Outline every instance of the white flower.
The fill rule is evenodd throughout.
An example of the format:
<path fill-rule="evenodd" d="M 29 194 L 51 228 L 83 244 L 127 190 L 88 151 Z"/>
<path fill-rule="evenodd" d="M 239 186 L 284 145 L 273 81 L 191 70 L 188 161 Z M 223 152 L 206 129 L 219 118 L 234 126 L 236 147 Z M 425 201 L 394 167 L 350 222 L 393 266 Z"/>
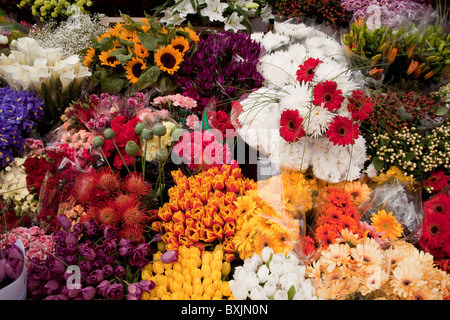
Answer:
<path fill-rule="evenodd" d="M 270 19 L 274 18 L 274 16 L 272 13 L 272 8 L 270 5 L 266 5 L 261 9 L 260 14 L 261 20 L 266 23 L 269 22 Z"/>
<path fill-rule="evenodd" d="M 263 286 L 262 293 L 267 297 L 273 297 L 277 289 L 277 286 L 275 284 L 267 283 Z"/>
<path fill-rule="evenodd" d="M 243 21 L 244 17 L 239 15 L 238 14 L 237 12 L 233 12 L 228 18 L 226 21 L 224 29 L 227 31 L 233 30 L 232 31 L 236 32 L 240 30 L 246 30 L 246 26 L 241 23 Z"/>
<path fill-rule="evenodd" d="M 262 258 L 262 261 L 265 263 L 267 263 L 273 254 L 273 249 L 270 247 L 264 247 L 261 254 Z"/>
<path fill-rule="evenodd" d="M 175 6 L 171 8 L 173 9 L 172 10 L 176 11 L 181 15 L 179 16 L 185 17 L 189 14 L 196 14 L 196 11 L 192 5 L 192 4 L 191 0 L 184 0 Z"/>
<path fill-rule="evenodd" d="M 6 36 L 2 34 L 0 34 L 0 44 L 4 45 L 8 44 L 9 41 L 7 36 Z"/>
<path fill-rule="evenodd" d="M 258 278 L 260 283 L 265 283 L 267 280 L 270 272 L 268 267 L 264 264 L 260 266 L 258 270 L 257 275 Z"/>
<path fill-rule="evenodd" d="M 230 280 L 229 282 L 229 286 L 231 291 L 233 295 L 236 300 L 243 300 L 247 299 L 249 293 L 247 289 L 243 286 L 239 284 L 238 283 L 236 280 Z"/>
<path fill-rule="evenodd" d="M 223 15 L 223 11 L 228 7 L 228 3 L 221 3 L 220 0 L 205 0 L 205 3 L 208 5 L 200 11 L 201 15 L 209 18 L 210 21 L 214 21 L 225 22 L 225 18 Z"/>
<path fill-rule="evenodd" d="M 274 296 L 274 300 L 288 300 L 288 295 L 287 291 L 279 289 L 275 292 Z"/>
<path fill-rule="evenodd" d="M 268 299 L 267 295 L 263 292 L 263 288 L 259 287 L 255 287 L 250 291 L 250 295 L 249 295 L 251 300 L 268 300 Z"/>
<path fill-rule="evenodd" d="M 163 15 L 159 20 L 160 23 L 165 23 L 171 25 L 169 24 L 177 25 L 181 25 L 186 19 L 186 17 L 179 13 L 176 13 L 172 12 L 171 8 L 167 8 L 169 9 L 166 9 L 161 12 Z"/>

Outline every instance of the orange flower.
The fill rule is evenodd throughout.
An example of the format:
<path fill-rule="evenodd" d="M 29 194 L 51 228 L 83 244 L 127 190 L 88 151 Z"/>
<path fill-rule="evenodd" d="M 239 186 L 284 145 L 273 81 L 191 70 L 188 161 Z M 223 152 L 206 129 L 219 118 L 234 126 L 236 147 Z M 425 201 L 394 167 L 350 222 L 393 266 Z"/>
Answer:
<path fill-rule="evenodd" d="M 424 79 L 426 80 L 430 78 L 434 75 L 434 73 L 431 69 L 429 72 L 424 75 Z"/>
<path fill-rule="evenodd" d="M 391 48 L 393 49 L 389 50 L 388 59 L 389 63 L 393 63 L 395 60 L 397 55 L 398 49 L 396 48 Z"/>
<path fill-rule="evenodd" d="M 419 62 L 414 60 L 412 60 L 407 70 L 407 75 L 410 75 L 415 72 L 419 64 Z"/>
<path fill-rule="evenodd" d="M 212 242 L 216 240 L 216 236 L 213 230 L 208 228 L 202 228 L 204 229 L 200 231 L 200 239 L 205 242 L 210 243 L 208 242 Z"/>
<path fill-rule="evenodd" d="M 188 239 L 194 243 L 199 241 L 200 239 L 199 235 L 198 230 L 193 227 L 189 226 L 185 228 L 185 235 Z"/>
<path fill-rule="evenodd" d="M 184 224 L 180 222 L 175 222 L 177 223 L 174 223 L 173 235 L 178 238 L 180 235 L 184 235 L 185 233 L 185 228 Z"/>
<path fill-rule="evenodd" d="M 224 260 L 231 263 L 232 262 L 235 260 L 235 255 L 232 253 L 225 253 L 224 256 Z"/>
<path fill-rule="evenodd" d="M 185 223 L 186 219 L 186 218 L 185 214 L 181 211 L 177 211 L 173 214 L 172 219 L 176 224 L 178 222 Z"/>
<path fill-rule="evenodd" d="M 203 204 L 207 203 L 207 201 L 209 197 L 209 188 L 206 186 L 200 186 L 202 187 L 197 187 L 194 193 L 196 198 L 200 200 L 202 203 Z"/>
<path fill-rule="evenodd" d="M 223 229 L 225 237 L 231 237 L 235 234 L 236 226 L 234 221 L 231 221 L 224 224 Z"/>
<path fill-rule="evenodd" d="M 369 75 L 375 79 L 375 80 L 379 80 L 381 77 L 381 75 L 384 70 L 385 69 L 375 67 L 374 69 L 373 67 L 373 69 L 369 71 Z"/>
<path fill-rule="evenodd" d="M 215 190 L 222 191 L 225 186 L 225 179 L 222 175 L 218 175 L 214 177 L 211 183 L 212 188 Z"/>
<path fill-rule="evenodd" d="M 219 226 L 223 227 L 225 223 L 222 217 L 220 216 L 222 215 L 215 214 L 217 215 L 213 215 L 213 223 L 216 224 L 221 225 Z"/>
<path fill-rule="evenodd" d="M 159 210 L 158 215 L 159 219 L 163 221 L 164 222 L 169 222 L 172 218 L 173 215 L 171 211 L 168 207 L 166 208 L 165 209 L 164 206 Z"/>
<path fill-rule="evenodd" d="M 223 242 L 223 246 L 224 252 L 229 253 L 234 253 L 235 249 L 235 247 L 231 237 L 226 237 Z"/>
<path fill-rule="evenodd" d="M 225 223 L 229 222 L 233 222 L 236 220 L 235 211 L 231 208 L 227 206 L 221 206 L 220 211 L 220 213 Z"/>
<path fill-rule="evenodd" d="M 225 182 L 226 187 L 228 192 L 238 193 L 240 190 L 240 184 L 237 180 L 230 176 Z"/>
<path fill-rule="evenodd" d="M 338 222 L 340 229 L 344 229 L 346 228 L 351 231 L 354 232 L 358 229 L 358 224 L 356 220 L 349 216 L 343 215 Z"/>
<path fill-rule="evenodd" d="M 334 226 L 329 224 L 323 224 L 318 227 L 315 234 L 316 238 L 321 244 L 324 249 L 326 249 L 330 244 L 334 243 L 336 238 L 337 238 L 338 234 L 335 230 Z"/>
<path fill-rule="evenodd" d="M 224 232 L 222 228 L 219 224 L 214 224 L 212 228 L 213 231 L 216 237 L 216 239 L 221 240 L 223 238 L 224 234 Z"/>
<path fill-rule="evenodd" d="M 206 228 L 210 228 L 212 227 L 214 223 L 213 220 L 213 216 L 205 214 L 201 217 L 201 220 L 203 224 Z"/>
<path fill-rule="evenodd" d="M 195 242 L 190 239 L 185 235 L 181 235 L 178 237 L 178 241 L 180 246 L 184 246 L 188 247 L 192 246 Z"/>

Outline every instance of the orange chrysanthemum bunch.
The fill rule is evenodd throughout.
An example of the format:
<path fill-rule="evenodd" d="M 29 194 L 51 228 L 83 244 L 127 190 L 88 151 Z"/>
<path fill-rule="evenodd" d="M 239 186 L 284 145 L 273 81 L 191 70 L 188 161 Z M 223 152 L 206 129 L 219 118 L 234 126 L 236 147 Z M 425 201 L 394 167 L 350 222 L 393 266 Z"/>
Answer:
<path fill-rule="evenodd" d="M 208 244 L 223 244 L 225 260 L 230 262 L 234 260 L 235 247 L 232 240 L 235 235 L 237 222 L 242 214 L 237 209 L 237 204 L 238 199 L 246 196 L 249 191 L 257 189 L 254 181 L 243 176 L 240 168 L 234 165 L 225 164 L 220 167 L 215 167 L 190 177 L 185 176 L 180 169 L 172 172 L 175 185 L 168 190 L 169 200 L 158 211 L 159 220 L 152 222 L 152 230 L 162 233 L 161 238 L 166 245 L 166 250 L 177 250 L 182 246 L 190 247 L 196 246 L 202 249 Z"/>
<path fill-rule="evenodd" d="M 356 234 L 360 234 L 363 232 L 359 225 L 360 215 L 356 207 L 353 203 L 351 195 L 343 189 L 330 187 L 326 187 L 321 191 L 317 200 L 317 208 L 316 208 L 318 215 L 315 222 L 315 238 L 322 246 L 325 249 L 331 244 L 335 243 L 338 236 L 341 230 L 346 229 Z"/>
<path fill-rule="evenodd" d="M 450 280 L 450 275 L 434 266 L 433 256 L 423 251 L 418 250 L 414 245 L 402 240 L 392 242 L 388 248 L 384 248 L 374 239 L 365 235 L 361 237 L 347 230 L 342 230 L 336 242 L 321 252 L 319 259 L 308 266 L 306 274 L 312 281 L 316 289 L 317 296 L 323 299 L 330 299 L 337 300 L 362 298 L 368 300 L 378 299 L 399 300 L 440 300 L 449 298 Z"/>
<path fill-rule="evenodd" d="M 246 196 L 237 199 L 236 205 L 239 218 L 237 222 L 236 233 L 233 239 L 234 246 L 240 258 L 244 260 L 256 253 L 260 255 L 265 247 L 271 247 L 275 253 L 287 253 L 297 247 L 299 240 L 304 236 L 300 229 L 300 220 L 305 220 L 305 213 L 313 207 L 312 187 L 316 181 L 306 179 L 300 172 L 283 171 L 280 175 L 274 176 L 264 181 L 259 181 L 257 190 L 249 191 Z M 307 251 L 311 251 L 311 246 L 309 246 Z M 310 240 L 305 243 L 310 244 Z"/>
<path fill-rule="evenodd" d="M 217 245 L 213 251 L 202 251 L 198 248 L 194 246 L 189 247 L 183 246 L 179 247 L 178 262 L 164 263 L 160 260 L 162 253 L 159 251 L 153 255 L 153 262 L 147 265 L 142 272 L 142 279 L 152 281 L 156 284 L 156 288 L 149 293 L 145 291 L 142 296 L 142 300 L 212 300 L 227 299 L 232 296 L 228 281 L 222 281 L 223 277 L 228 275 L 230 271 L 230 264 L 224 260 L 224 251 L 222 245 Z"/>
<path fill-rule="evenodd" d="M 150 215 L 148 210 L 144 205 L 142 201 L 151 191 L 153 187 L 144 181 L 140 173 L 134 172 L 129 173 L 125 178 L 121 178 L 117 172 L 108 167 L 102 167 L 97 172 L 88 174 L 81 174 L 77 179 L 72 194 L 75 205 L 76 211 L 82 214 L 76 220 L 82 223 L 90 220 L 94 220 L 101 226 L 109 226 L 117 228 L 120 237 L 124 238 L 128 238 L 133 241 L 140 242 L 144 241 L 144 232 L 147 224 L 150 220 Z M 74 217 L 70 209 L 66 214 L 72 221 Z"/>

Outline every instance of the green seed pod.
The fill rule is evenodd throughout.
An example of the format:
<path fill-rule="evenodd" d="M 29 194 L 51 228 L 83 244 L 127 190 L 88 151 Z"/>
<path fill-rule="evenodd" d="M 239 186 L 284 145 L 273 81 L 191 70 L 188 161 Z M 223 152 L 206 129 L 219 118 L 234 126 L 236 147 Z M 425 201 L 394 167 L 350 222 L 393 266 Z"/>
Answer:
<path fill-rule="evenodd" d="M 104 145 L 104 141 L 103 137 L 99 136 L 95 136 L 93 140 L 93 144 L 95 148 L 100 147 Z"/>
<path fill-rule="evenodd" d="M 141 135 L 142 130 L 146 127 L 145 126 L 143 122 L 139 122 L 135 127 L 135 132 L 137 135 Z"/>
<path fill-rule="evenodd" d="M 179 140 L 183 134 L 184 133 L 184 129 L 178 127 L 174 127 L 171 132 L 171 135 L 172 141 L 179 141 Z"/>
<path fill-rule="evenodd" d="M 153 130 L 153 134 L 157 136 L 164 136 L 166 134 L 167 130 L 167 129 L 163 124 L 159 123 L 158 123 L 154 125 Z"/>
<path fill-rule="evenodd" d="M 115 134 L 114 130 L 110 128 L 106 128 L 108 129 L 105 129 L 104 134 L 105 139 L 110 140 L 114 138 Z"/>
<path fill-rule="evenodd" d="M 139 152 L 139 148 L 138 144 L 134 141 L 128 141 L 125 147 L 125 150 L 128 155 L 132 156 L 136 156 Z"/>
<path fill-rule="evenodd" d="M 153 137 L 153 130 L 146 128 L 144 128 L 141 133 L 141 137 L 146 140 L 151 140 Z"/>
<path fill-rule="evenodd" d="M 167 160 L 169 155 L 167 150 L 163 148 L 161 148 L 156 151 L 155 157 L 158 161 L 162 162 Z"/>

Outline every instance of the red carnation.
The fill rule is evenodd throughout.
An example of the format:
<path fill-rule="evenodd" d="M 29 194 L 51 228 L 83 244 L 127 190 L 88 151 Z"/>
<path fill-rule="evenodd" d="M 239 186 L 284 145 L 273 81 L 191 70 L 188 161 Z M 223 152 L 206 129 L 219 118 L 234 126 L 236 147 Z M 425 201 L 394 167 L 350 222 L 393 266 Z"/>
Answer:
<path fill-rule="evenodd" d="M 345 117 L 340 116 L 336 116 L 333 121 L 330 125 L 327 131 L 327 137 L 334 145 L 338 145 L 343 146 L 354 143 L 354 140 L 358 138 L 359 132 L 359 127 L 357 123 L 352 120 Z"/>
<path fill-rule="evenodd" d="M 348 100 L 349 102 L 348 109 L 352 114 L 352 118 L 356 121 L 361 121 L 365 120 L 369 118 L 369 114 L 373 112 L 373 105 L 370 99 L 365 97 L 363 92 L 359 90 L 352 91 L 352 97 L 349 97 Z"/>
<path fill-rule="evenodd" d="M 337 90 L 337 83 L 333 81 L 329 81 L 327 80 L 316 85 L 313 92 L 314 99 L 313 102 L 315 105 L 319 105 L 323 103 L 325 108 L 332 112 L 333 111 L 340 108 L 343 101 L 342 90 Z"/>
<path fill-rule="evenodd" d="M 303 65 L 299 65 L 299 68 L 296 73 L 297 77 L 298 82 L 311 82 L 315 74 L 315 70 L 319 63 L 323 62 L 319 59 L 310 58 L 305 61 Z"/>
<path fill-rule="evenodd" d="M 305 130 L 303 128 L 302 124 L 303 118 L 300 117 L 298 110 L 286 110 L 281 114 L 280 125 L 280 136 L 288 142 L 291 143 L 298 140 L 306 134 Z"/>
<path fill-rule="evenodd" d="M 427 180 L 424 180 L 424 182 L 428 187 L 432 187 L 432 191 L 435 193 L 439 192 L 442 188 L 448 185 L 450 180 L 450 176 L 448 176 L 444 174 L 445 172 L 441 170 L 442 171 L 433 172 Z"/>

